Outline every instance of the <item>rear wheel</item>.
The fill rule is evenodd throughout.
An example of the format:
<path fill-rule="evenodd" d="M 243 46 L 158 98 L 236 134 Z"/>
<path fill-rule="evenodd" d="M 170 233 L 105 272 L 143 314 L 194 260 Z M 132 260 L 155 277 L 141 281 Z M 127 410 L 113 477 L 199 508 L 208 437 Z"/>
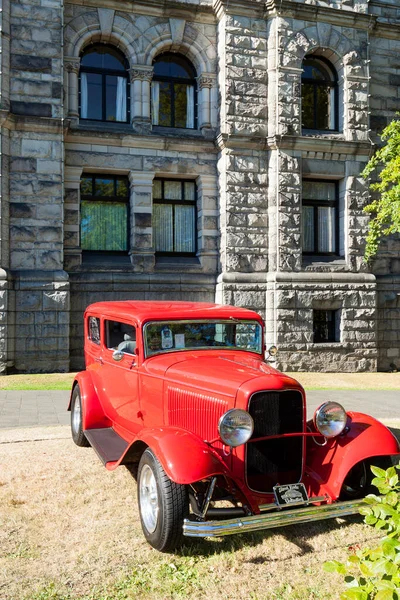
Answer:
<path fill-rule="evenodd" d="M 182 544 L 183 536 L 183 520 L 188 514 L 188 499 L 186 487 L 170 480 L 153 452 L 148 447 L 143 454 L 140 461 L 138 471 L 138 500 L 141 523 L 144 535 L 152 547 L 159 551 L 166 552 L 175 550 Z"/>
<path fill-rule="evenodd" d="M 90 445 L 83 432 L 82 425 L 83 420 L 82 415 L 82 407 L 81 396 L 80 392 L 79 385 L 76 385 L 73 391 L 71 403 L 71 430 L 72 438 L 74 442 L 77 446 L 83 447 L 87 447 Z"/>
<path fill-rule="evenodd" d="M 343 483 L 341 493 L 341 499 L 348 500 L 361 498 L 369 493 L 371 485 L 372 473 L 371 474 L 369 463 L 365 461 L 356 464 L 348 473 Z"/>

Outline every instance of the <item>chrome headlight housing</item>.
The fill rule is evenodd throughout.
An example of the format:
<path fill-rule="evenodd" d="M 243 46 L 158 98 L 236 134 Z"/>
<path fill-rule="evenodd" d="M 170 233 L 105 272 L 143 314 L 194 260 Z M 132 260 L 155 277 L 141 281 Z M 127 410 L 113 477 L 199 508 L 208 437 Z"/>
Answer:
<path fill-rule="evenodd" d="M 236 447 L 245 443 L 250 439 L 254 429 L 254 423 L 250 414 L 246 411 L 242 409 L 229 409 L 220 419 L 218 425 L 218 431 L 223 443 L 232 447 Z"/>
<path fill-rule="evenodd" d="M 314 415 L 314 424 L 317 430 L 326 438 L 332 438 L 340 435 L 346 426 L 347 418 L 347 414 L 342 405 L 336 402 L 332 402 L 328 401 L 321 405 L 316 411 Z"/>

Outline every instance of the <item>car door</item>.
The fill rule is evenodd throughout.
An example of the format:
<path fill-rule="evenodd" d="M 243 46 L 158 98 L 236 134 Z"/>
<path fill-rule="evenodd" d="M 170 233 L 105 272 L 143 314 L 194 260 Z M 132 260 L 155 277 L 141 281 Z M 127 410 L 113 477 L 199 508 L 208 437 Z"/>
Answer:
<path fill-rule="evenodd" d="M 104 342 L 102 354 L 101 376 L 102 380 L 102 390 L 107 406 L 108 417 L 117 425 L 136 433 L 141 423 L 138 390 L 138 361 L 136 353 L 136 329 L 134 325 L 121 320 L 105 319 L 104 324 Z"/>

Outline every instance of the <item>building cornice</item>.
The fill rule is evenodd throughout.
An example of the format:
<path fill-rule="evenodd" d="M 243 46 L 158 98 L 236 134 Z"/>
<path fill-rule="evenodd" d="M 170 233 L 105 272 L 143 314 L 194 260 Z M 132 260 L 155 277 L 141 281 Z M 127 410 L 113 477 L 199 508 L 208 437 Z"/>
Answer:
<path fill-rule="evenodd" d="M 306 152 L 344 154 L 350 156 L 361 155 L 367 157 L 371 155 L 375 147 L 372 141 L 347 141 L 343 139 L 334 139 L 330 137 L 296 136 L 280 136 L 260 137 L 237 135 L 219 134 L 214 142 L 219 151 L 226 150 L 255 149 L 253 150 L 293 150 Z"/>
<path fill-rule="evenodd" d="M 215 23 L 214 11 L 211 4 L 207 5 L 203 4 L 199 5 L 189 5 L 178 0 L 143 0 L 139 1 L 133 0 L 69 0 L 68 3 L 95 9 L 100 8 L 104 8 L 111 9 L 122 12 L 141 14 L 148 16 L 175 18 L 181 18 L 190 22 L 198 20 L 209 23 Z"/>
<path fill-rule="evenodd" d="M 124 148 L 129 152 L 129 149 L 142 149 L 183 152 L 197 152 L 210 154 L 217 153 L 214 142 L 206 140 L 203 137 L 190 139 L 180 138 L 171 138 L 154 135 L 148 136 L 143 136 L 131 134 L 122 134 L 114 135 L 110 133 L 88 131 L 68 130 L 65 135 L 65 142 L 66 150 L 90 151 L 90 148 L 84 148 L 84 146 L 98 145 L 105 146 Z"/>
<path fill-rule="evenodd" d="M 349 27 L 368 30 L 374 28 L 377 18 L 376 16 L 357 12 L 316 5 L 304 4 L 291 0 L 268 0 L 265 4 L 265 10 L 264 14 L 265 18 L 272 18 L 278 16 L 284 16 L 307 21 L 317 21 L 345 27 Z"/>
<path fill-rule="evenodd" d="M 62 133 L 64 126 L 63 120 L 60 118 L 40 117 L 32 116 L 17 115 L 5 110 L 0 110 L 0 126 L 12 131 L 19 131 L 39 133 L 45 133 L 58 134 Z"/>
<path fill-rule="evenodd" d="M 251 18 L 264 18 L 265 12 L 265 4 L 264 0 L 214 0 L 213 8 L 218 20 L 219 20 L 226 14 L 250 17 Z"/>

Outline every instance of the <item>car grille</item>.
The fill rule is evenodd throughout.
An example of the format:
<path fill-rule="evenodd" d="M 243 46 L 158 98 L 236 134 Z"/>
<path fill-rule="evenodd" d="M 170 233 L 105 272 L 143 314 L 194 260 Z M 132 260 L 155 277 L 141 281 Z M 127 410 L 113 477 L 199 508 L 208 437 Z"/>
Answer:
<path fill-rule="evenodd" d="M 247 484 L 251 490 L 271 493 L 273 486 L 299 482 L 302 474 L 303 454 L 303 436 L 280 438 L 247 444 L 246 469 Z M 304 431 L 303 416 L 303 400 L 300 392 L 291 390 L 280 392 L 258 392 L 251 397 L 248 410 L 254 421 L 253 439 L 261 437 L 280 435 L 287 433 L 300 433 Z"/>

